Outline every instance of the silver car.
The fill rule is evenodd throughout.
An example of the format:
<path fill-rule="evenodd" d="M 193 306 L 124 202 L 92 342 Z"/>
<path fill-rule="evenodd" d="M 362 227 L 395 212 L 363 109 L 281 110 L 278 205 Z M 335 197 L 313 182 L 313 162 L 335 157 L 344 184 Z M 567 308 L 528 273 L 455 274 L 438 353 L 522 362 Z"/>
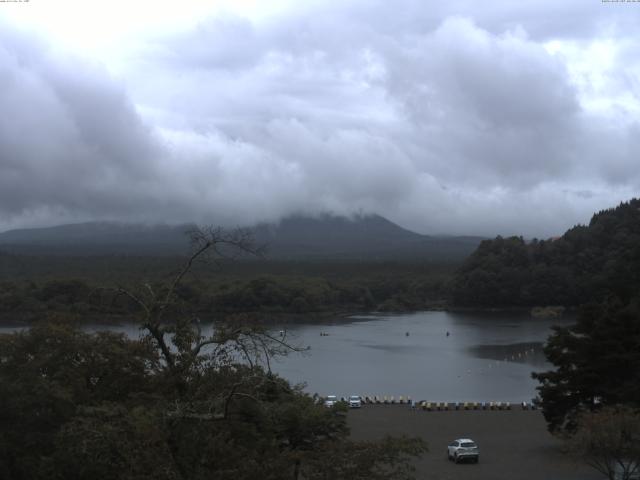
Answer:
<path fill-rule="evenodd" d="M 447 454 L 448 459 L 458 463 L 465 460 L 469 460 L 475 463 L 479 462 L 479 449 L 477 445 L 472 439 L 465 438 L 455 440 L 450 444 L 448 445 Z"/>
<path fill-rule="evenodd" d="M 348 401 L 350 409 L 351 408 L 360 408 L 362 405 L 362 401 L 360 396 L 358 395 L 351 395 Z"/>

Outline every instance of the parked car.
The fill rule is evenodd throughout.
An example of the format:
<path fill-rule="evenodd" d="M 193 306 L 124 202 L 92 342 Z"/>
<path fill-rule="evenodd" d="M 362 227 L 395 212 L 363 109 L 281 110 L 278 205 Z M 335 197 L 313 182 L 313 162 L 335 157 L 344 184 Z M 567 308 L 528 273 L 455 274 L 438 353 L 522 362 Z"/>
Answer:
<path fill-rule="evenodd" d="M 335 395 L 328 395 L 325 400 L 323 404 L 327 407 L 333 407 L 338 401 L 338 397 Z"/>
<path fill-rule="evenodd" d="M 447 454 L 448 459 L 458 463 L 465 460 L 469 460 L 475 463 L 479 462 L 479 449 L 477 445 L 472 439 L 465 438 L 455 440 L 450 444 L 448 445 Z"/>
<path fill-rule="evenodd" d="M 348 402 L 350 408 L 360 408 L 362 405 L 362 400 L 360 396 L 358 395 L 351 395 Z"/>

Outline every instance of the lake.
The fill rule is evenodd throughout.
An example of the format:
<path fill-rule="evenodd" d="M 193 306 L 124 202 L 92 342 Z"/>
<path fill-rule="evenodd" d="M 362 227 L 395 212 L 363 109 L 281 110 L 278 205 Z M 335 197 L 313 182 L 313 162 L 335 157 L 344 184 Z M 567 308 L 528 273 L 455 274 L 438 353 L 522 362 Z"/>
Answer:
<path fill-rule="evenodd" d="M 502 313 L 481 314 L 440 312 L 418 312 L 420 313 L 361 316 L 328 324 L 307 324 L 287 325 L 287 334 L 292 336 L 298 344 L 311 346 L 308 354 L 294 354 L 274 362 L 273 369 L 293 382 L 307 382 L 307 391 L 342 396 L 351 394 L 389 396 L 409 395 L 414 399 L 426 399 L 436 401 L 528 401 L 536 395 L 537 382 L 531 378 L 531 372 L 550 369 L 542 351 L 542 346 L 551 332 L 551 325 L 573 323 L 573 319 L 535 319 L 526 314 Z"/>
<path fill-rule="evenodd" d="M 321 323 L 305 323 L 303 316 L 299 323 L 276 326 L 274 331 L 286 330 L 288 339 L 297 345 L 310 347 L 309 351 L 278 358 L 272 362 L 272 369 L 294 383 L 306 382 L 306 391 L 317 394 L 399 396 L 436 401 L 530 401 L 536 394 L 537 382 L 531 378 L 531 371 L 542 371 L 551 368 L 542 352 L 542 345 L 554 324 L 569 325 L 574 319 L 536 319 L 520 313 L 475 313 L 419 312 L 407 314 L 362 315 Z M 124 332 L 135 339 L 140 333 L 136 325 L 109 326 L 92 325 L 87 329 L 93 331 L 107 328 Z M 10 327 L 2 327 L 0 333 L 15 330 Z"/>

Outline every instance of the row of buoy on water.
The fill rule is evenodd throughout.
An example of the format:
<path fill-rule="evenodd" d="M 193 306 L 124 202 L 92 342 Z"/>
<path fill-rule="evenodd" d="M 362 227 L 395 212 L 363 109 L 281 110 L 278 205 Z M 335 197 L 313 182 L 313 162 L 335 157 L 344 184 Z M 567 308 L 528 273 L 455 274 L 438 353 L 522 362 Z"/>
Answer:
<path fill-rule="evenodd" d="M 514 353 L 509 356 L 504 357 L 503 361 L 505 362 L 518 360 L 527 356 L 535 353 L 535 348 L 530 348 L 520 352 Z"/>
<path fill-rule="evenodd" d="M 496 360 L 486 365 L 476 369 L 471 369 L 467 370 L 466 375 L 484 374 L 489 373 L 499 368 L 504 364 L 519 360 L 524 359 L 530 355 L 535 354 L 535 348 L 528 348 L 526 350 L 512 354 L 503 358 L 502 360 Z M 464 374 L 459 374 L 457 378 L 462 378 Z"/>

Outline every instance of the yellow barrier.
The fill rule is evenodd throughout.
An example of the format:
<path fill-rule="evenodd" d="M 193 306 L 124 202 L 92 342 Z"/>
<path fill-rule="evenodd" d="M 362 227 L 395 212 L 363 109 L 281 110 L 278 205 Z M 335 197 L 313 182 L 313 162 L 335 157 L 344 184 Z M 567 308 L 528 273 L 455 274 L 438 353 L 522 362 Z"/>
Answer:
<path fill-rule="evenodd" d="M 426 411 L 445 411 L 450 409 L 461 410 L 511 410 L 519 405 L 522 410 L 534 410 L 536 406 L 525 401 L 513 405 L 509 402 L 494 401 L 488 402 L 443 402 L 435 402 L 423 400 L 412 404 L 411 396 L 376 396 L 366 395 L 361 397 L 363 404 L 410 405 Z M 345 401 L 345 397 L 340 397 L 341 401 Z"/>

